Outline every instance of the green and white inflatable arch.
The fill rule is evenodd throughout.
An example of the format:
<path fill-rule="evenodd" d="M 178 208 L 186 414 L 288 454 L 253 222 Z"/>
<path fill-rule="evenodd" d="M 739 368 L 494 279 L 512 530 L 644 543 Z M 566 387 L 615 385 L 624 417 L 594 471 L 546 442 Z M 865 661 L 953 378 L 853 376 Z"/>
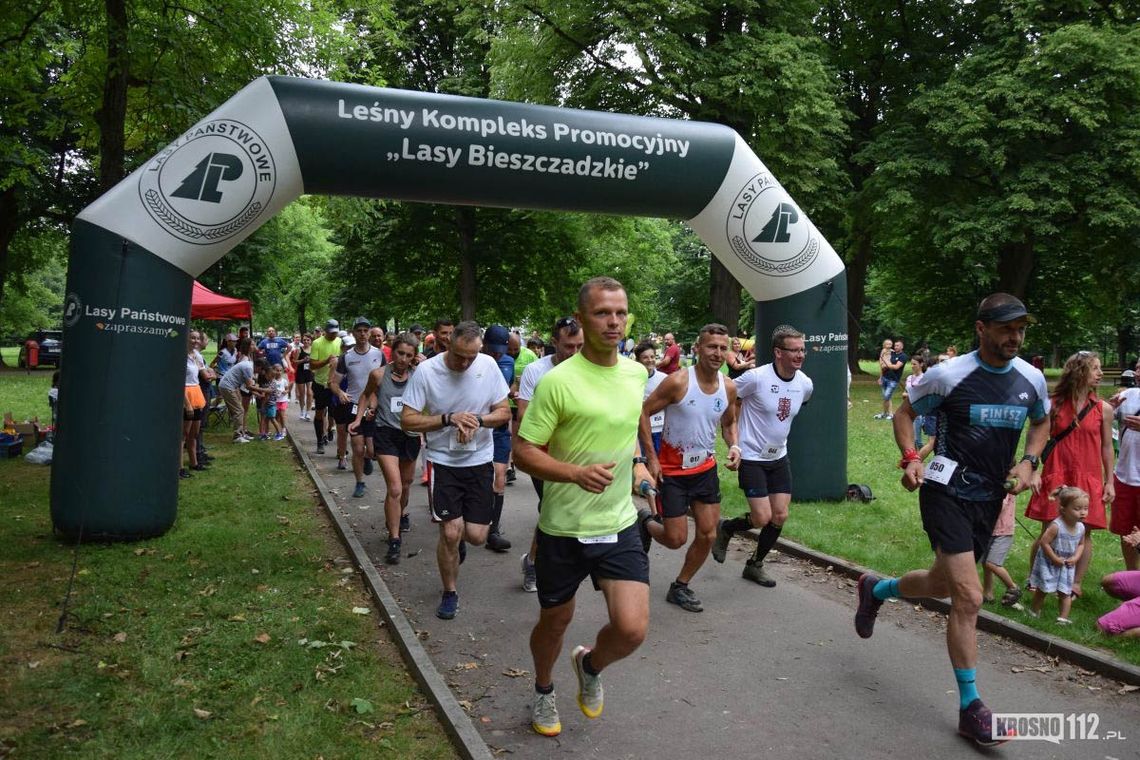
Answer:
<path fill-rule="evenodd" d="M 67 357 L 61 377 L 59 428 L 50 492 L 55 530 L 67 537 L 129 539 L 163 534 L 173 523 L 176 513 L 184 357 L 192 280 L 302 193 L 353 195 L 438 203 L 570 210 L 686 219 L 712 251 L 759 302 L 757 358 L 769 360 L 766 336 L 777 323 L 791 322 L 809 335 L 808 371 L 816 382 L 816 396 L 798 420 L 792 444 L 799 498 L 841 498 L 845 488 L 846 435 L 844 267 L 836 253 L 737 133 L 721 125 L 594 112 L 270 76 L 253 82 L 79 214 L 73 229 L 64 322 Z"/>

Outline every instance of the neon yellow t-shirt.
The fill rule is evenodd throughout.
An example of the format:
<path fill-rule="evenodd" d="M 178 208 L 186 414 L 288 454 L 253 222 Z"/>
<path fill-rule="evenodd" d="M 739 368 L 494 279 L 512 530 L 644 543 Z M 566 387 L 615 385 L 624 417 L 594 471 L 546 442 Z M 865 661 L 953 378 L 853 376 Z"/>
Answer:
<path fill-rule="evenodd" d="M 341 339 L 338 337 L 330 341 L 323 335 L 312 342 L 310 353 L 311 359 L 317 361 L 340 355 L 341 351 Z M 330 366 L 327 364 L 320 368 L 313 370 L 314 382 L 324 386 L 328 385 Z"/>
<path fill-rule="evenodd" d="M 561 363 L 545 375 L 536 389 L 520 428 L 519 435 L 534 444 L 547 446 L 549 454 L 557 460 L 581 465 L 615 462 L 613 482 L 600 494 L 589 493 L 573 483 L 545 483 L 539 526 L 545 533 L 556 536 L 587 537 L 618 533 L 637 521 L 631 493 L 633 457 L 647 374 L 644 366 L 621 356 L 614 367 L 602 367 L 577 354 Z"/>

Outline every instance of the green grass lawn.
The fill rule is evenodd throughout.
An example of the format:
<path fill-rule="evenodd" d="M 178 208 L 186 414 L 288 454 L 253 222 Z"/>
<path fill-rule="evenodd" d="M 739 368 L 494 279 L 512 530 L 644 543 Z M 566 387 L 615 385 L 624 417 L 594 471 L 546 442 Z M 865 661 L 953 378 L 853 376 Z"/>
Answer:
<path fill-rule="evenodd" d="M 878 387 L 872 379 L 857 378 L 852 386 L 853 407 L 848 414 L 848 481 L 869 484 L 876 498 L 871 503 L 847 502 L 793 502 L 782 536 L 829 554 L 842 557 L 891 576 L 930 565 L 933 555 L 918 512 L 918 494 L 907 492 L 900 484 L 899 456 L 890 422 L 871 419 L 880 408 Z M 1084 582 L 1085 595 L 1073 604 L 1070 627 L 1056 625 L 1057 599 L 1047 599 L 1040 621 L 993 603 L 987 609 L 1048 633 L 1089 646 L 1111 649 L 1121 659 L 1140 665 L 1140 640 L 1112 639 L 1102 635 L 1095 626 L 1096 619 L 1120 603 L 1100 591 L 1099 579 L 1109 572 L 1124 569 L 1117 537 L 1105 531 L 1094 531 L 1094 558 Z M 1016 528 L 1015 540 L 1005 565 L 1015 581 L 1023 584 L 1028 575 L 1030 547 L 1039 532 L 1040 524 L 1023 516 L 1029 495 L 1020 495 L 1016 514 L 1021 525 Z M 730 516 L 746 513 L 747 505 L 735 475 L 721 466 L 722 512 Z M 1005 588 L 998 580 L 995 589 L 999 599 Z M 721 441 L 720 460 L 725 461 L 727 453 Z M 1027 607 L 1030 596 L 1026 593 L 1022 601 Z"/>
<path fill-rule="evenodd" d="M 456 756 L 423 695 L 416 689 L 363 588 L 326 521 L 311 484 L 285 443 L 229 444 L 224 430 L 209 438 L 217 459 L 212 468 L 181 484 L 177 523 L 164 537 L 133 543 L 82 545 L 64 631 L 55 632 L 72 567 L 73 548 L 52 536 L 48 505 L 48 469 L 18 460 L 0 461 L 0 615 L 0 756 L 152 758 L 194 757 L 255 758 L 371 757 L 450 758 Z"/>

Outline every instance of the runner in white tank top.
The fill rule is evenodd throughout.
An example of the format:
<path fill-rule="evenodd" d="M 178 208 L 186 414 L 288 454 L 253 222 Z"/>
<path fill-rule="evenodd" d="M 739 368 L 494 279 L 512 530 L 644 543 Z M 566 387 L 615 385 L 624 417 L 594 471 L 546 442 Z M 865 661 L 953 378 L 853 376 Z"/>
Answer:
<path fill-rule="evenodd" d="M 651 537 L 670 549 L 681 548 L 687 541 L 688 524 L 687 515 L 691 509 L 697 534 L 686 555 L 682 569 L 666 594 L 666 600 L 690 612 L 702 612 L 702 605 L 688 585 L 707 558 L 715 540 L 721 501 L 715 451 L 717 425 L 730 448 L 727 466 L 735 470 L 740 460 L 740 449 L 737 445 L 735 383 L 719 371 L 729 351 L 728 331 L 722 324 L 708 324 L 701 329 L 695 348 L 697 362 L 695 366 L 669 375 L 647 399 L 643 407 L 640 433 L 650 472 L 660 485 L 661 515 L 645 509 L 638 514 L 647 548 Z M 650 418 L 663 411 L 665 417 L 659 457 L 653 453 Z"/>

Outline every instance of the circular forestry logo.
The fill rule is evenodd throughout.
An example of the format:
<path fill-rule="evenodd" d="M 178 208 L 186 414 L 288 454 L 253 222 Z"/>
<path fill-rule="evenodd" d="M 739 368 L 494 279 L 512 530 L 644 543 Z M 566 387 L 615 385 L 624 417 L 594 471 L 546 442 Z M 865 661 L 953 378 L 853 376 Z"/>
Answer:
<path fill-rule="evenodd" d="M 271 153 L 264 140 L 248 126 L 230 119 L 219 119 L 197 125 L 155 157 L 142 173 L 139 182 L 139 193 L 144 207 L 154 220 L 176 238 L 188 243 L 206 245 L 218 243 L 236 235 L 249 226 L 267 207 L 274 191 L 276 180 L 276 167 Z"/>
<path fill-rule="evenodd" d="M 756 271 L 771 276 L 792 276 L 805 270 L 817 259 L 820 249 L 819 235 L 770 174 L 757 174 L 746 182 L 732 202 L 726 222 L 726 235 L 731 247 L 741 261 Z"/>

